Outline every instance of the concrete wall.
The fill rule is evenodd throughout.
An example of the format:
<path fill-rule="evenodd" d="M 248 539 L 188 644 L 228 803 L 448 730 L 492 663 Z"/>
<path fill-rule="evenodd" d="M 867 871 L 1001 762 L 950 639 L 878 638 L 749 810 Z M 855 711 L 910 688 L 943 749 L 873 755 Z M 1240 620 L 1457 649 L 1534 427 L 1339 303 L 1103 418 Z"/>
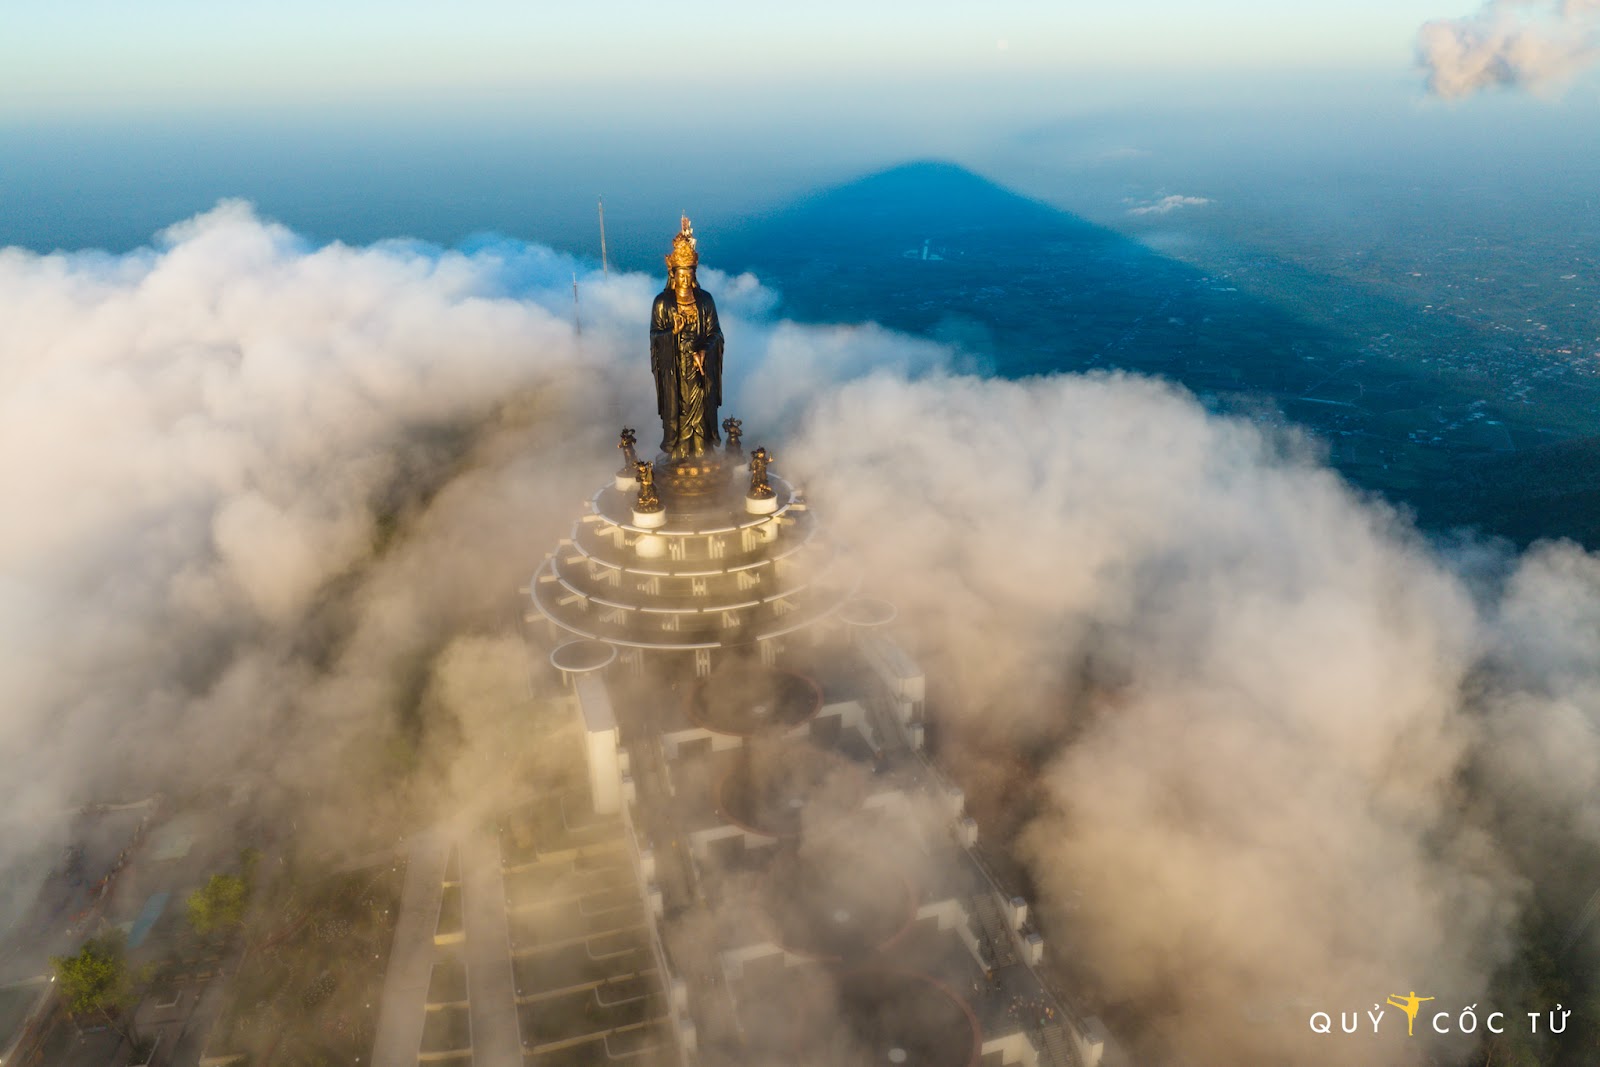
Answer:
<path fill-rule="evenodd" d="M 585 732 L 589 782 L 595 811 L 600 814 L 615 814 L 621 810 L 623 788 L 617 724 L 609 693 L 602 678 L 596 673 L 586 673 L 576 677 L 574 684 L 580 716 Z"/>

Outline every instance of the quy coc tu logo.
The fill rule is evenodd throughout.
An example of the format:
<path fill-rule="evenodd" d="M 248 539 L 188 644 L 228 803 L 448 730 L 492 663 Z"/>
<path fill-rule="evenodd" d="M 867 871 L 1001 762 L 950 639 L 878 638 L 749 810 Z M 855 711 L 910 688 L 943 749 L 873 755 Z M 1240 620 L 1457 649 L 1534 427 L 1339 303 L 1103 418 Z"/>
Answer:
<path fill-rule="evenodd" d="M 1414 1026 L 1415 1018 L 1423 1002 L 1435 1000 L 1433 997 L 1419 997 L 1414 990 L 1405 996 L 1389 994 L 1386 1004 L 1402 1009 L 1407 1017 L 1408 1036 L 1414 1036 Z M 1373 1028 L 1376 1029 L 1376 1021 Z"/>
<path fill-rule="evenodd" d="M 1434 1032 L 1443 1035 L 1454 1033 L 1474 1034 L 1480 1024 L 1476 1003 L 1453 1015 L 1448 1010 L 1434 1013 L 1430 1021 Z M 1415 1036 L 1416 1021 L 1423 1004 L 1435 1000 L 1433 996 L 1420 996 L 1413 990 L 1407 994 L 1390 994 L 1385 1003 L 1400 1010 L 1406 1018 L 1408 1036 Z M 1539 1034 L 1539 1023 L 1542 1013 L 1546 1019 L 1548 1034 L 1564 1034 L 1571 1011 L 1559 1004 L 1547 1013 L 1527 1012 L 1530 1033 Z M 1332 1034 L 1333 1020 L 1329 1012 L 1319 1011 L 1311 1015 L 1309 1024 L 1312 1031 L 1319 1034 Z M 1340 1012 L 1338 1029 L 1345 1034 L 1354 1034 L 1361 1029 L 1361 1012 Z M 1505 1013 L 1496 1011 L 1484 1016 L 1482 1023 L 1486 1030 L 1495 1034 L 1506 1033 Z M 1372 1009 L 1365 1013 L 1373 1034 L 1377 1034 L 1386 1010 L 1374 1002 Z"/>

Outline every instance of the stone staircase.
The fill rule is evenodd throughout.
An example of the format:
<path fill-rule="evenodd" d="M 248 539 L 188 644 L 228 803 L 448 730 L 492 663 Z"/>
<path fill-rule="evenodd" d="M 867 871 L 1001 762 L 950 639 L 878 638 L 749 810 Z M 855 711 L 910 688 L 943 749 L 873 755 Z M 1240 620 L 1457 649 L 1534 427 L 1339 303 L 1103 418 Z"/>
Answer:
<path fill-rule="evenodd" d="M 1080 1067 L 1080 1061 L 1064 1028 L 1060 1023 L 1053 1022 L 1038 1031 L 1040 1058 L 1040 1067 Z"/>
<path fill-rule="evenodd" d="M 1018 962 L 1013 935 L 992 893 L 980 893 L 971 898 L 973 918 L 977 927 L 975 932 L 981 941 L 988 946 L 995 968 L 1011 966 Z"/>

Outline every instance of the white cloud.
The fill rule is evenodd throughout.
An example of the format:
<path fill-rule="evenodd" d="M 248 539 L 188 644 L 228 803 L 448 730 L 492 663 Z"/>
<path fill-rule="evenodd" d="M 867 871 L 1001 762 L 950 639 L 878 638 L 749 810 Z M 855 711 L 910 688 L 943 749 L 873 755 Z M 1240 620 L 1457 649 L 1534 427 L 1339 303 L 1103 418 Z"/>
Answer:
<path fill-rule="evenodd" d="M 1459 98 L 1492 87 L 1546 91 L 1558 86 L 1592 63 L 1600 50 L 1600 5 L 1593 0 L 1490 0 L 1474 14 L 1460 18 L 1429 21 L 1419 29 L 1416 45 L 1418 62 L 1426 73 L 1428 89 L 1440 97 Z"/>
<path fill-rule="evenodd" d="M 1135 206 L 1128 209 L 1128 214 L 1137 216 L 1150 215 L 1165 215 L 1181 208 L 1206 205 L 1212 202 L 1208 198 L 1175 194 L 1166 196 L 1152 202 Z"/>

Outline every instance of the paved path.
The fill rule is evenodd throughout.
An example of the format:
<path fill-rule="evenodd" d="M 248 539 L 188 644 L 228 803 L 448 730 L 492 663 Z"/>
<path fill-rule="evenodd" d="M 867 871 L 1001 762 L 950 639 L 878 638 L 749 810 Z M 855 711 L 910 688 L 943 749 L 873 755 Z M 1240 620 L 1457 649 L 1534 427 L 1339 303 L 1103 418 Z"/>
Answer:
<path fill-rule="evenodd" d="M 445 828 L 434 828 L 411 838 L 407 852 L 407 871 L 388 969 L 385 978 L 377 1032 L 372 1059 L 375 1067 L 416 1067 L 425 1019 L 425 1006 L 435 952 L 433 939 L 442 896 L 442 880 L 451 840 Z"/>
<path fill-rule="evenodd" d="M 461 851 L 464 925 L 474 1062 L 487 1065 L 520 1065 L 523 1058 L 510 957 L 509 930 L 503 873 L 497 840 L 493 834 L 477 829 L 463 838 Z"/>
<path fill-rule="evenodd" d="M 169 1062 L 177 1067 L 184 1067 L 199 1063 L 227 1000 L 227 986 L 222 974 L 232 976 L 237 974 L 242 964 L 243 952 L 235 946 L 220 969 L 221 974 L 205 982 L 188 1014 L 175 1034 L 163 1040 L 163 1045 L 172 1049 Z"/>

